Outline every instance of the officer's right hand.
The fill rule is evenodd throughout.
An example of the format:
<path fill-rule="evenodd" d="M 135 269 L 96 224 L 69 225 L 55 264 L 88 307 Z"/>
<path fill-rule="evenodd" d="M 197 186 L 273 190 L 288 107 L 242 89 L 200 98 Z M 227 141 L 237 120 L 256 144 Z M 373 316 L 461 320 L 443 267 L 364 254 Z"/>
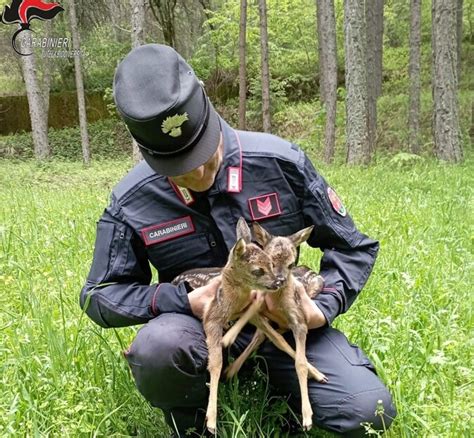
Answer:
<path fill-rule="evenodd" d="M 214 279 L 206 285 L 201 287 L 197 288 L 189 293 L 188 292 L 188 296 L 192 312 L 197 318 L 202 319 L 205 307 L 212 300 L 216 294 L 218 289 L 221 285 L 221 276 Z"/>

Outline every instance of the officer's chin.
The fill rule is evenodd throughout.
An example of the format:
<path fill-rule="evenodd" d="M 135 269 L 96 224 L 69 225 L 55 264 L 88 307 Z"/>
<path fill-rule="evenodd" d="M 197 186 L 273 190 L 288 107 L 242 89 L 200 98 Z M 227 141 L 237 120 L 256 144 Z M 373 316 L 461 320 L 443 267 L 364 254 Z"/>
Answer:
<path fill-rule="evenodd" d="M 189 189 L 195 192 L 204 192 L 210 189 L 212 186 L 214 182 L 214 180 L 210 181 L 202 182 L 201 183 L 195 184 L 191 184 L 190 187 L 186 187 Z"/>
<path fill-rule="evenodd" d="M 214 183 L 216 175 L 212 175 L 214 176 L 207 177 L 195 182 L 189 183 L 188 183 L 186 188 L 187 188 L 195 192 L 204 192 L 210 189 Z"/>

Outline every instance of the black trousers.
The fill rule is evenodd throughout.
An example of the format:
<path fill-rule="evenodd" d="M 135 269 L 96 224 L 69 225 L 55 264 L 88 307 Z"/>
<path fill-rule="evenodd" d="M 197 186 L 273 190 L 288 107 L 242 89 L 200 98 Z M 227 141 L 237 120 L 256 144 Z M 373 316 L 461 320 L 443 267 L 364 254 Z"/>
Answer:
<path fill-rule="evenodd" d="M 126 355 L 139 391 L 152 405 L 163 410 L 167 421 L 173 429 L 177 428 L 183 437 L 188 427 L 203 431 L 208 395 L 207 350 L 203 328 L 200 321 L 187 315 L 167 313 L 159 316 L 141 328 Z M 382 428 L 381 420 L 375 413 L 378 400 L 382 401 L 385 411 L 385 425 L 389 426 L 396 413 L 389 392 L 376 375 L 374 367 L 361 349 L 349 343 L 346 337 L 338 330 L 329 327 L 309 331 L 307 339 L 306 352 L 308 360 L 328 377 L 329 383 L 321 384 L 311 379 L 308 380 L 310 400 L 314 411 L 313 423 L 320 427 L 347 436 L 356 437 L 365 435 L 361 422 L 371 422 L 376 430 Z M 270 383 L 278 395 L 290 395 L 290 403 L 294 404 L 295 412 L 300 413 L 300 391 L 293 360 L 267 340 L 257 352 L 266 359 Z M 242 351 L 251 339 L 254 329 L 249 326 L 242 331 L 230 353 L 237 355 Z M 284 337 L 294 347 L 293 336 L 289 331 Z"/>

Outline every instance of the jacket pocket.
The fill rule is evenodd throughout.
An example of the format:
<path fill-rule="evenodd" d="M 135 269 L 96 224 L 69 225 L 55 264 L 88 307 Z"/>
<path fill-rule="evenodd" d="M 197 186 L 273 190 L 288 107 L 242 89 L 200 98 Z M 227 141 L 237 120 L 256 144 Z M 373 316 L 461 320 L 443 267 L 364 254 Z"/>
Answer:
<path fill-rule="evenodd" d="M 159 273 L 160 281 L 171 281 L 174 277 L 188 269 L 211 266 L 213 258 L 210 245 L 206 234 L 202 233 L 183 237 L 167 242 L 158 243 L 154 245 L 147 247 L 150 261 Z"/>
<path fill-rule="evenodd" d="M 345 335 L 337 331 L 333 331 L 330 336 L 323 334 L 327 339 L 340 353 L 351 365 L 356 366 L 363 366 L 368 368 L 375 372 L 375 368 L 372 363 L 362 350 L 357 346 L 353 344 L 349 343 Z"/>
<path fill-rule="evenodd" d="M 258 221 L 260 225 L 265 228 L 268 232 L 275 236 L 287 236 L 292 234 L 304 228 L 304 221 L 302 212 L 298 211 L 292 213 L 284 214 L 271 218 L 260 220 Z"/>

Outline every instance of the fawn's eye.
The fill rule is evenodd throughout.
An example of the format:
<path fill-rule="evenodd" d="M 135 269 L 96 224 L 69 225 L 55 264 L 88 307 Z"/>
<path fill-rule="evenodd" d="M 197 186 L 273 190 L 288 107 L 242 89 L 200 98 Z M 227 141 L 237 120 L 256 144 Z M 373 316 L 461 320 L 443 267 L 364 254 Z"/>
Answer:
<path fill-rule="evenodd" d="M 265 272 L 263 268 L 259 268 L 259 269 L 254 270 L 251 272 L 253 276 L 258 277 L 262 277 L 265 273 Z"/>
<path fill-rule="evenodd" d="M 294 262 L 288 265 L 288 269 L 293 269 L 295 267 L 295 263 Z"/>

